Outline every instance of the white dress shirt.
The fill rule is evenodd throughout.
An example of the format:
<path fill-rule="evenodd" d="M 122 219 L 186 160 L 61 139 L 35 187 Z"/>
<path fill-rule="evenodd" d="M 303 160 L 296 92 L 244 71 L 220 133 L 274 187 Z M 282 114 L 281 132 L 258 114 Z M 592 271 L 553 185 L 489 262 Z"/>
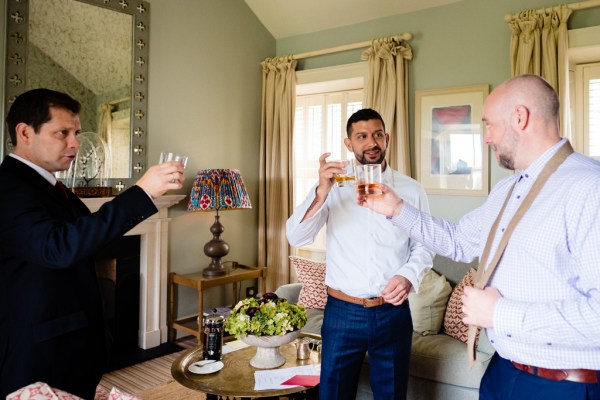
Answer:
<path fill-rule="evenodd" d="M 383 216 L 356 204 L 356 196 L 354 184 L 341 187 L 334 185 L 321 208 L 310 218 L 301 222 L 309 207 L 315 198 L 315 185 L 303 203 L 298 206 L 287 222 L 286 228 L 288 240 L 292 246 L 299 247 L 312 243 L 320 229 L 326 224 L 326 285 L 355 297 L 368 298 L 380 296 L 383 289 L 394 275 L 402 275 L 412 283 L 414 289 L 418 290 L 420 280 L 424 274 L 432 265 L 433 253 L 418 242 L 409 239 L 405 233 L 395 227 Z M 383 173 L 383 181 L 416 208 L 428 212 L 428 202 L 425 192 L 418 182 L 388 167 Z"/>
<path fill-rule="evenodd" d="M 600 369 L 600 163 L 579 153 L 572 153 L 549 179 L 514 231 L 501 259 L 488 284 L 497 289 L 503 297 L 497 302 L 493 317 L 493 328 L 487 330 L 488 337 L 501 357 L 525 364 L 554 369 L 575 368 Z M 564 138 L 525 170 L 516 173 L 498 183 L 482 206 L 467 214 L 456 224 L 434 218 L 408 205 L 391 221 L 412 237 L 429 245 L 435 252 L 458 261 L 469 262 L 481 255 L 489 232 L 513 183 L 517 182 L 501 221 L 490 254 L 491 259 L 510 220 L 550 158 L 565 143 Z"/>

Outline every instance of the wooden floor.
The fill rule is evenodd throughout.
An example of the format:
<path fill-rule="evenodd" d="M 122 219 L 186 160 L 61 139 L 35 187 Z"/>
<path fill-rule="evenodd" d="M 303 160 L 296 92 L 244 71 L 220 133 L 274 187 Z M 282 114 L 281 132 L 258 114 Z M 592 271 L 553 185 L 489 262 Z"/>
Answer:
<path fill-rule="evenodd" d="M 111 372 L 104 375 L 100 383 L 101 387 L 108 392 L 114 387 L 122 391 L 132 394 L 146 392 L 151 389 L 164 385 L 175 380 L 171 375 L 171 366 L 174 360 L 180 355 L 180 351 L 137 364 L 132 366 Z M 195 337 L 190 336 L 185 338 L 179 339 L 176 343 L 184 349 L 192 348 L 197 346 L 197 341 Z"/>

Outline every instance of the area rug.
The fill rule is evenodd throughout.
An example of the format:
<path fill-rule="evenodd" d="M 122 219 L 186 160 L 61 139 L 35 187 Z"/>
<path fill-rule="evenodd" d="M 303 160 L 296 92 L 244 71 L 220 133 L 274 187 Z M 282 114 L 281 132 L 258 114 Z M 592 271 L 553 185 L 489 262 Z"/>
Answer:
<path fill-rule="evenodd" d="M 176 343 L 168 342 L 150 349 L 144 350 L 138 347 L 128 346 L 123 346 L 120 348 L 115 348 L 110 355 L 109 361 L 106 373 L 121 369 L 173 353 L 180 352 L 183 348 Z"/>
<path fill-rule="evenodd" d="M 166 399 L 187 400 L 203 400 L 207 399 L 205 394 L 185 387 L 175 381 L 174 381 L 134 394 L 142 400 L 162 400 Z"/>
<path fill-rule="evenodd" d="M 109 392 L 114 387 L 128 393 L 135 394 L 149 392 L 156 388 L 160 388 L 170 383 L 175 383 L 171 373 L 171 365 L 184 350 L 170 354 L 105 374 L 100 382 L 100 386 Z M 197 346 L 196 338 L 187 338 L 182 340 L 176 341 L 178 345 L 185 349 Z M 176 384 L 183 389 L 186 389 L 182 385 Z"/>

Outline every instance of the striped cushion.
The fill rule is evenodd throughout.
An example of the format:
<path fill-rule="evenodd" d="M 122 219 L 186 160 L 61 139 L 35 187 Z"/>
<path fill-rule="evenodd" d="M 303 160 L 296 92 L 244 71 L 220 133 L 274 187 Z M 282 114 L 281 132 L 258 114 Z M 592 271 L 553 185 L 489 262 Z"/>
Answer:
<path fill-rule="evenodd" d="M 325 282 L 326 263 L 300 257 L 290 256 L 290 260 L 293 267 L 295 267 L 299 282 L 303 284 L 299 297 L 298 304 L 304 305 L 306 308 L 323 309 L 325 308 L 327 297 Z"/>

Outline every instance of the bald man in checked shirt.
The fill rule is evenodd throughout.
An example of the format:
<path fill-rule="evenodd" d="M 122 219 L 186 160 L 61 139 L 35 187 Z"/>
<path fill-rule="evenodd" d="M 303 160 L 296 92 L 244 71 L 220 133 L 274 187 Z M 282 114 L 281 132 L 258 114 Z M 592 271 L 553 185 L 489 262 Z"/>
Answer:
<path fill-rule="evenodd" d="M 600 207 L 600 163 L 579 153 L 570 153 L 549 178 L 514 230 L 496 268 L 484 289 L 466 288 L 463 298 L 464 322 L 486 328 L 488 337 L 496 351 L 481 382 L 480 400 L 555 400 L 600 400 L 598 373 L 600 366 Z M 509 80 L 493 91 L 484 104 L 483 121 L 486 127 L 485 142 L 491 146 L 500 165 L 516 172 L 495 186 L 482 206 L 468 213 L 456 224 L 432 217 L 405 202 L 391 190 L 384 188 L 384 195 L 378 199 L 356 197 L 358 203 L 388 217 L 393 225 L 437 253 L 458 261 L 468 262 L 481 256 L 489 234 L 504 202 L 508 199 L 492 242 L 490 254 L 494 253 L 511 219 L 545 166 L 558 151 L 569 153 L 570 143 L 559 135 L 559 103 L 557 94 L 545 80 L 535 75 L 523 75 Z"/>

